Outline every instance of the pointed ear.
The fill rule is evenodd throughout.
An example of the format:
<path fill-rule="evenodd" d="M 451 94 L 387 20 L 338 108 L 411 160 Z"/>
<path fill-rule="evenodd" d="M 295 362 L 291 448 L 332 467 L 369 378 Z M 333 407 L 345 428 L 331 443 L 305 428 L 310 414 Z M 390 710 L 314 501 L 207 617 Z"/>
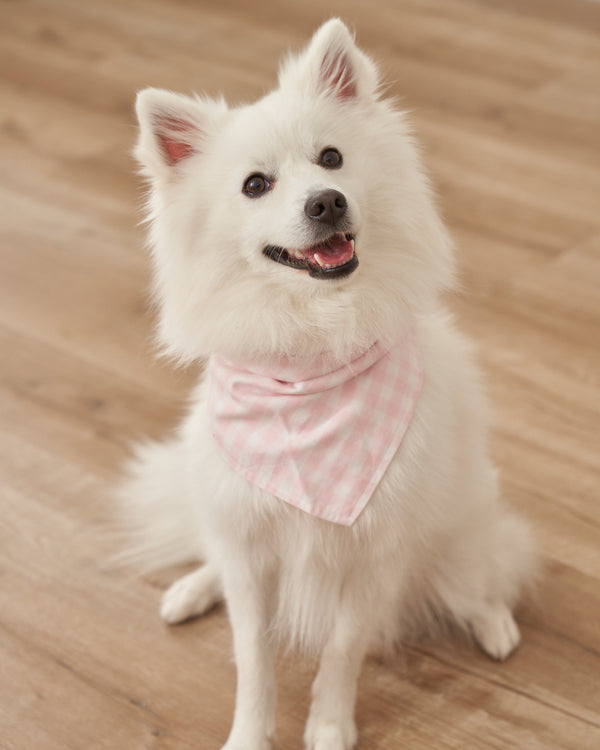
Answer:
<path fill-rule="evenodd" d="M 135 150 L 135 155 L 147 175 L 154 179 L 172 177 L 181 165 L 194 155 L 201 152 L 206 139 L 213 130 L 215 122 L 227 109 L 225 103 L 195 99 L 164 90 L 149 88 L 140 92 L 137 97 L 136 110 L 140 128 L 138 143 Z"/>
<path fill-rule="evenodd" d="M 362 52 L 355 45 L 353 36 L 342 21 L 334 18 L 327 22 L 317 30 L 305 51 L 299 57 L 291 57 L 285 62 L 280 71 L 279 81 L 282 88 L 290 86 L 300 86 L 314 95 L 322 95 L 344 101 L 375 97 L 378 85 L 378 76 L 375 64 Z"/>

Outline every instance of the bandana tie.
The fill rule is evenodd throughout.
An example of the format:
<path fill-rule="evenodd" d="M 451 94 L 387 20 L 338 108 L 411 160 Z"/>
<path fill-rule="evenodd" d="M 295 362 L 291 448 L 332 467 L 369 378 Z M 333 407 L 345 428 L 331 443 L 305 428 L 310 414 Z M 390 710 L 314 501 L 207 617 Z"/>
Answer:
<path fill-rule="evenodd" d="M 323 355 L 309 364 L 293 357 L 275 361 L 268 367 L 242 365 L 213 354 L 209 361 L 209 418 L 213 437 L 229 465 L 246 479 L 284 501 L 321 519 L 348 526 L 352 525 L 366 505 L 400 445 L 411 420 L 422 382 L 421 357 L 413 330 L 398 344 L 388 350 L 377 342 L 349 363 L 337 368 L 331 358 Z"/>

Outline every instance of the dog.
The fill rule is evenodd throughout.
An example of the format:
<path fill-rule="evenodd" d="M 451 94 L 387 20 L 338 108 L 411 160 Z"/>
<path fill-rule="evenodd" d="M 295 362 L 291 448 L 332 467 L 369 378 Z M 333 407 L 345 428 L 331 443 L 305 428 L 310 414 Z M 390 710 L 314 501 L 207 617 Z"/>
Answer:
<path fill-rule="evenodd" d="M 302 54 L 288 56 L 280 67 L 278 88 L 251 105 L 230 107 L 223 101 L 148 88 L 138 95 L 139 140 L 134 152 L 149 183 L 148 217 L 160 340 L 165 353 L 183 362 L 206 362 L 185 419 L 171 439 L 138 447 L 120 494 L 130 538 L 126 556 L 150 569 L 197 558 L 203 565 L 172 585 L 163 596 L 160 615 L 170 624 L 200 615 L 224 599 L 232 626 L 237 676 L 236 708 L 232 728 L 223 750 L 268 750 L 275 725 L 275 657 L 281 642 L 320 659 L 304 739 L 307 750 L 350 750 L 358 740 L 354 712 L 357 679 L 366 653 L 393 648 L 406 633 L 442 620 L 458 624 L 492 659 L 507 659 L 521 640 L 512 611 L 536 571 L 536 550 L 528 524 L 500 503 L 497 473 L 488 452 L 489 414 L 470 343 L 458 332 L 441 296 L 455 284 L 454 247 L 439 216 L 406 114 L 381 94 L 378 70 L 340 19 L 332 19 L 319 28 Z"/>

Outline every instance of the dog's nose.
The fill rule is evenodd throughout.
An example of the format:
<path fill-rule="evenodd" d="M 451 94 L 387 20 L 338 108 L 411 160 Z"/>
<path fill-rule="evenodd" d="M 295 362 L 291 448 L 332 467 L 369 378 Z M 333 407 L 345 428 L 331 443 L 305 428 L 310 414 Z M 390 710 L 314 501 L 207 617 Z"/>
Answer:
<path fill-rule="evenodd" d="M 345 214 L 347 207 L 347 202 L 345 196 L 339 191 L 332 189 L 328 189 L 311 195 L 306 201 L 304 210 L 308 218 L 336 227 Z"/>

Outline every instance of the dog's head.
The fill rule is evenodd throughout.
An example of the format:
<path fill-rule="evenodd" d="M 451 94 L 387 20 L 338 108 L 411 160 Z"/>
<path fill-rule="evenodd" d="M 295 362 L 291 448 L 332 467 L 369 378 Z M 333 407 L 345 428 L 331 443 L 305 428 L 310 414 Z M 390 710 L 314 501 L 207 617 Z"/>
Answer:
<path fill-rule="evenodd" d="M 238 358 L 290 354 L 310 355 L 328 350 L 343 358 L 379 339 L 393 341 L 413 314 L 429 310 L 440 290 L 452 281 L 452 255 L 449 241 L 438 216 L 404 115 L 378 96 L 378 75 L 374 64 L 358 49 L 344 24 L 334 19 L 319 29 L 302 55 L 288 58 L 280 69 L 279 88 L 253 105 L 230 108 L 222 101 L 186 97 L 152 88 L 139 93 L 137 108 L 141 131 L 136 154 L 151 185 L 149 209 L 157 295 L 161 310 L 160 335 L 169 352 L 187 359 L 218 352 Z"/>

